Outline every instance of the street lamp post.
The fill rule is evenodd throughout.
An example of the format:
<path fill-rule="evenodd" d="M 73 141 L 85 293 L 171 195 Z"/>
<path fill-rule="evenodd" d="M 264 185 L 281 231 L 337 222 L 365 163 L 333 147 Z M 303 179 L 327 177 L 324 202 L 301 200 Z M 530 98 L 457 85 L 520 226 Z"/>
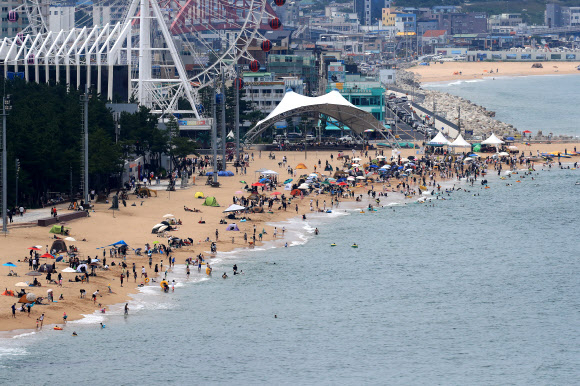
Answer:
<path fill-rule="evenodd" d="M 6 133 L 6 118 L 8 113 L 11 109 L 10 100 L 10 96 L 3 96 L 2 115 L 3 121 L 2 130 L 2 223 L 3 225 L 2 230 L 5 235 L 8 233 L 7 224 L 7 156 Z"/>
<path fill-rule="evenodd" d="M 18 158 L 16 158 L 15 165 L 16 170 L 15 185 L 15 191 L 16 195 L 15 196 L 15 206 L 18 207 L 18 183 L 20 166 L 20 162 Z"/>

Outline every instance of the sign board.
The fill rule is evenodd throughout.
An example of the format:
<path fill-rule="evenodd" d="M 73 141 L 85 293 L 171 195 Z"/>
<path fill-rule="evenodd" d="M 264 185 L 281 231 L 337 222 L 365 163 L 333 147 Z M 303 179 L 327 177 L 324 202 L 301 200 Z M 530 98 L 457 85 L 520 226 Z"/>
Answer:
<path fill-rule="evenodd" d="M 185 118 L 187 119 L 178 120 L 179 130 L 210 130 L 212 126 L 213 120 L 212 118 L 201 119 L 189 118 Z"/>

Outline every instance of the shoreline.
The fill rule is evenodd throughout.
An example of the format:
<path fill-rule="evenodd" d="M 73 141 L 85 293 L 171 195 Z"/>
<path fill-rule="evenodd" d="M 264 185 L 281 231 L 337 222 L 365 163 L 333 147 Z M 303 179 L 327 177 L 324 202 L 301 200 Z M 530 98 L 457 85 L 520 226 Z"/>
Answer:
<path fill-rule="evenodd" d="M 287 176 L 284 168 L 278 166 L 278 162 L 284 154 L 292 167 L 298 163 L 307 163 L 308 169 L 299 171 L 298 175 L 311 173 L 316 159 L 328 159 L 331 154 L 336 156 L 339 151 L 324 151 L 312 152 L 308 161 L 301 152 L 275 152 L 277 160 L 259 156 L 257 150 L 255 160 L 250 164 L 248 174 L 219 179 L 223 186 L 217 189 L 201 185 L 174 192 L 158 191 L 158 198 L 137 199 L 131 196 L 127 206 L 114 213 L 108 210 L 109 204 L 99 202 L 90 217 L 69 222 L 71 235 L 79 241 L 84 238 L 88 240 L 75 242 L 83 258 L 97 256 L 102 259 L 102 250 L 97 248 L 124 239 L 132 249 L 160 239 L 151 234 L 151 227 L 160 221 L 166 213 L 174 214 L 176 218 L 183 219 L 183 224 L 170 234 L 182 238 L 192 237 L 195 243 L 191 246 L 175 249 L 173 253 L 179 268 L 187 258 L 209 250 L 210 243 L 203 240 L 207 237 L 214 241 L 214 230 L 219 229 L 218 253 L 215 260 L 220 258 L 219 254 L 251 250 L 242 238 L 244 231 L 251 237 L 253 225 L 259 230 L 263 228 L 269 231 L 262 244 L 258 242 L 255 249 L 260 249 L 272 240 L 273 227 L 286 221 L 299 221 L 304 212 L 308 219 L 310 199 L 319 200 L 321 207 L 324 199 L 330 201 L 330 195 L 314 195 L 293 199 L 287 211 L 277 209 L 277 204 L 273 208 L 273 213 L 249 214 L 253 221 L 237 222 L 241 232 L 225 232 L 225 225 L 218 222 L 225 217 L 223 211 L 228 206 L 235 191 L 240 188 L 240 180 L 246 180 L 249 185 L 256 179 L 255 169 L 266 167 L 279 171 L 279 181 L 283 181 Z M 106 307 L 108 312 L 117 305 L 132 301 L 144 290 L 138 286 L 143 280 L 139 276 L 137 282 L 128 282 L 121 288 L 119 284 L 120 266 L 116 265 L 108 271 L 98 271 L 99 276 L 91 277 L 89 285 L 69 281 L 76 274 L 63 274 L 63 288 L 52 285 L 46 285 L 42 275 L 38 277 L 43 287 L 27 289 L 43 297 L 47 288 L 53 288 L 56 300 L 61 292 L 65 300 L 45 306 L 33 306 L 31 318 L 18 311 L 16 320 L 11 318 L 10 306 L 18 299 L 0 295 L 0 331 L 25 332 L 1 334 L 14 336 L 36 331 L 35 322 L 43 311 L 46 315 L 44 330 L 56 324 L 61 325 L 63 312 L 67 313 L 69 322 L 82 320 L 99 313 L 98 302 Z M 17 282 L 29 280 L 26 275 L 28 264 L 18 263 L 19 258 L 28 252 L 28 246 L 36 244 L 44 245 L 54 241 L 47 227 L 14 228 L 4 241 L 4 247 L 0 255 L 0 264 L 11 261 L 17 264 L 18 277 L 7 277 L 8 268 L 4 267 L 0 275 L 0 287 L 14 289 Z M 352 209 L 353 212 L 368 205 L 365 192 L 374 184 L 369 182 L 368 186 L 354 189 L 355 195 L 363 194 L 363 202 L 341 199 L 338 211 Z M 152 277 L 147 255 L 139 256 L 132 254 L 127 256 L 128 271 L 134 261 L 138 272 L 143 265 Z M 202 191 L 207 196 L 215 196 L 221 207 L 200 206 L 201 200 L 192 198 L 197 191 Z M 384 203 L 397 201 L 404 205 L 406 200 L 398 191 L 396 180 L 392 180 L 389 194 Z M 79 299 L 79 288 L 84 288 L 89 295 L 99 288 L 101 295 L 95 304 L 89 299 Z M 153 254 L 153 264 L 160 264 L 166 255 Z M 201 213 L 184 212 L 184 206 L 201 208 Z M 401 156 L 415 155 L 415 149 L 402 149 Z M 447 183 L 457 184 L 457 180 L 443 180 L 436 176 L 442 186 Z M 159 291 L 158 282 L 143 288 Z M 382 184 L 374 183 L 377 192 L 383 191 Z M 121 262 L 122 258 L 111 258 L 107 256 L 107 261 Z M 68 264 L 56 263 L 59 272 Z M 330 161 L 334 167 L 343 163 L 336 161 Z M 112 295 L 106 290 L 109 283 L 113 291 Z M 421 196 L 412 196 L 411 203 Z M 159 275 L 163 275 L 164 269 L 159 269 Z M 297 203 L 299 207 L 297 212 L 294 207 Z M 283 192 L 283 186 L 276 188 Z M 564 146 L 556 145 L 563 151 Z M 200 224 L 202 218 L 206 223 Z"/>
<path fill-rule="evenodd" d="M 444 80 L 431 81 L 425 82 L 421 82 L 421 86 L 442 85 L 454 84 L 456 82 L 474 82 L 494 80 L 501 80 L 517 78 L 534 77 L 532 78 L 541 77 L 553 77 L 576 76 L 580 76 L 580 71 L 577 73 L 565 73 L 543 74 L 518 74 L 495 76 L 486 76 L 478 78 L 468 79 L 456 78 Z"/>
<path fill-rule="evenodd" d="M 431 66 L 414 66 L 405 70 L 413 73 L 418 76 L 418 80 L 421 84 L 425 83 L 442 82 L 457 80 L 472 80 L 492 78 L 504 76 L 512 76 L 516 77 L 529 76 L 554 75 L 580 75 L 580 71 L 576 69 L 580 64 L 580 62 L 546 62 L 541 62 L 544 68 L 531 68 L 532 64 L 537 62 L 445 62 L 441 64 L 437 62 L 432 62 Z M 491 70 L 495 71 L 492 73 L 488 72 Z"/>

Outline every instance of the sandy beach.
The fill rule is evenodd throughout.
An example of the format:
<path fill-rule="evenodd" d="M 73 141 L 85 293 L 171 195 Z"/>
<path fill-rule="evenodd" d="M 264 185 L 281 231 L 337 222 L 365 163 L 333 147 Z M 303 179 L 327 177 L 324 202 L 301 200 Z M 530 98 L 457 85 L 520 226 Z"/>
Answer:
<path fill-rule="evenodd" d="M 273 213 L 252 214 L 249 222 L 237 222 L 241 232 L 225 232 L 226 225 L 219 223 L 225 216 L 223 210 L 232 203 L 234 194 L 245 186 L 239 181 L 254 182 L 259 175 L 253 172 L 261 167 L 279 171 L 279 182 L 290 177 L 285 169 L 278 165 L 283 155 L 287 156 L 291 168 L 303 162 L 308 168 L 297 175 L 312 173 L 320 158 L 323 166 L 327 159 L 333 167 L 342 165 L 337 160 L 338 151 L 309 152 L 307 160 L 302 152 L 277 152 L 275 160 L 256 151 L 255 158 L 246 174 L 220 178 L 221 188 L 212 188 L 204 185 L 206 178 L 198 177 L 196 186 L 174 192 L 158 191 L 158 196 L 139 200 L 132 194 L 126 206 L 113 213 L 109 208 L 110 204 L 98 203 L 89 218 L 75 220 L 65 224 L 71 228 L 71 236 L 80 241 L 72 242 L 78 249 L 81 257 L 103 258 L 103 249 L 96 249 L 123 239 L 132 248 L 142 248 L 148 243 L 168 241 L 151 233 L 152 226 L 160 222 L 165 214 L 172 214 L 184 224 L 170 234 L 182 238 L 192 237 L 194 246 L 176 249 L 173 254 L 178 264 L 183 264 L 186 258 L 200 254 L 209 255 L 210 245 L 206 238 L 215 241 L 215 230 L 219 229 L 218 252 L 248 247 L 243 238 L 245 232 L 251 240 L 254 224 L 259 231 L 265 228 L 268 232 L 263 241 L 272 239 L 272 227 L 264 224 L 280 221 L 309 212 L 310 199 L 294 199 L 286 212 L 274 205 Z M 150 277 L 154 274 L 148 265 L 148 257 L 129 254 L 127 260 L 130 272 L 132 263 L 136 263 L 138 275 L 136 282 L 132 277 L 121 287 L 120 282 L 121 266 L 110 267 L 109 271 L 97 270 L 97 276 L 90 279 L 90 283 L 69 282 L 77 273 L 63 273 L 63 287 L 46 283 L 44 276 L 37 276 L 43 287 L 26 287 L 27 292 L 46 297 L 48 288 L 53 290 L 55 300 L 63 294 L 63 299 L 49 305 L 37 305 L 32 308 L 30 317 L 24 312 L 17 312 L 16 319 L 12 318 L 10 307 L 18 298 L 0 295 L 0 331 L 36 328 L 36 319 L 44 312 L 44 325 L 61 324 L 64 311 L 70 321 L 99 310 L 99 302 L 102 306 L 122 303 L 130 299 L 130 294 L 137 292 L 139 284 L 145 283 L 139 272 L 144 265 Z M 34 245 L 49 246 L 54 240 L 47 227 L 17 225 L 9 228 L 10 232 L 3 240 L 3 247 L 0 257 L 0 288 L 19 291 L 14 284 L 24 281 L 32 281 L 33 277 L 25 275 L 29 272 L 28 263 L 22 263 L 29 252 L 28 248 Z M 526 153 L 539 151 L 571 151 L 576 144 L 535 144 L 525 148 Z M 221 207 L 202 206 L 203 200 L 194 198 L 197 191 L 216 198 Z M 165 257 L 163 272 L 167 266 L 167 256 L 153 253 L 153 265 L 160 264 Z M 416 150 L 403 149 L 401 156 L 416 155 Z M 68 263 L 60 262 L 55 264 L 58 272 L 67 267 Z M 90 296 L 96 289 L 101 293 L 94 304 Z M 121 258 L 111 259 L 106 248 L 107 263 L 120 262 Z M 201 210 L 201 213 L 185 212 L 184 206 Z M 1 265 L 9 261 L 17 265 L 14 269 Z M 366 192 L 369 187 L 354 188 L 356 193 Z M 80 289 L 84 289 L 88 295 L 84 299 L 80 299 Z M 17 277 L 7 276 L 10 269 L 18 273 Z M 575 162 L 578 156 L 563 161 Z M 330 196 L 325 195 L 317 198 L 330 200 Z M 66 208 L 61 206 L 58 211 L 65 212 Z M 113 293 L 107 292 L 109 283 Z M 52 264 L 55 260 L 48 259 L 47 263 Z M 294 208 L 297 203 L 299 207 L 298 213 Z M 384 153 L 390 157 L 390 149 Z M 282 185 L 277 191 L 284 192 Z M 25 215 L 32 216 L 33 210 Z M 45 246 L 39 253 L 44 253 Z"/>
<path fill-rule="evenodd" d="M 532 68 L 533 62 L 444 62 L 442 63 L 437 62 L 429 64 L 431 66 L 416 66 L 407 70 L 418 75 L 421 83 L 450 81 L 453 80 L 461 80 L 478 79 L 490 77 L 513 76 L 580 74 L 580 72 L 577 68 L 580 62 L 542 62 L 543 68 Z"/>

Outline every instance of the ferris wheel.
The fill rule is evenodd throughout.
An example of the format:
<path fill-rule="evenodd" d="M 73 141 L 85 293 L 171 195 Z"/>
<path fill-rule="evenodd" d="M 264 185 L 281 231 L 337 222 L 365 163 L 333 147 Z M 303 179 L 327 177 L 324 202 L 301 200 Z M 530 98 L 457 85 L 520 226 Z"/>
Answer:
<path fill-rule="evenodd" d="M 146 46 L 150 51 L 147 55 L 147 65 L 142 60 L 142 53 L 128 49 L 124 60 L 130 64 L 131 78 L 138 79 L 140 71 L 148 70 L 152 79 L 168 77 L 167 72 L 179 65 L 186 71 L 189 90 L 184 90 L 194 105 L 199 103 L 198 90 L 213 84 L 218 79 L 233 79 L 237 77 L 238 64 L 246 65 L 250 71 L 258 72 L 262 65 L 247 51 L 250 46 L 259 46 L 264 53 L 272 50 L 272 43 L 263 36 L 264 31 L 281 29 L 283 24 L 276 14 L 275 8 L 283 6 L 286 0 L 276 0 L 270 4 L 267 0 L 145 0 L 151 6 L 143 9 L 143 0 L 51 0 L 24 0 L 22 4 L 8 12 L 8 20 L 15 22 L 25 16 L 26 22 L 19 36 L 56 34 L 60 31 L 116 24 L 124 25 L 131 30 L 131 47 Z M 172 110 L 171 104 L 179 97 L 172 89 L 171 81 L 155 87 L 155 93 L 148 102 L 157 105 L 156 110 Z M 180 58 L 168 53 L 173 46 Z M 148 18 L 140 17 L 140 13 L 147 13 Z M 170 38 L 162 32 L 169 32 Z M 142 27 L 147 22 L 147 29 Z"/>

